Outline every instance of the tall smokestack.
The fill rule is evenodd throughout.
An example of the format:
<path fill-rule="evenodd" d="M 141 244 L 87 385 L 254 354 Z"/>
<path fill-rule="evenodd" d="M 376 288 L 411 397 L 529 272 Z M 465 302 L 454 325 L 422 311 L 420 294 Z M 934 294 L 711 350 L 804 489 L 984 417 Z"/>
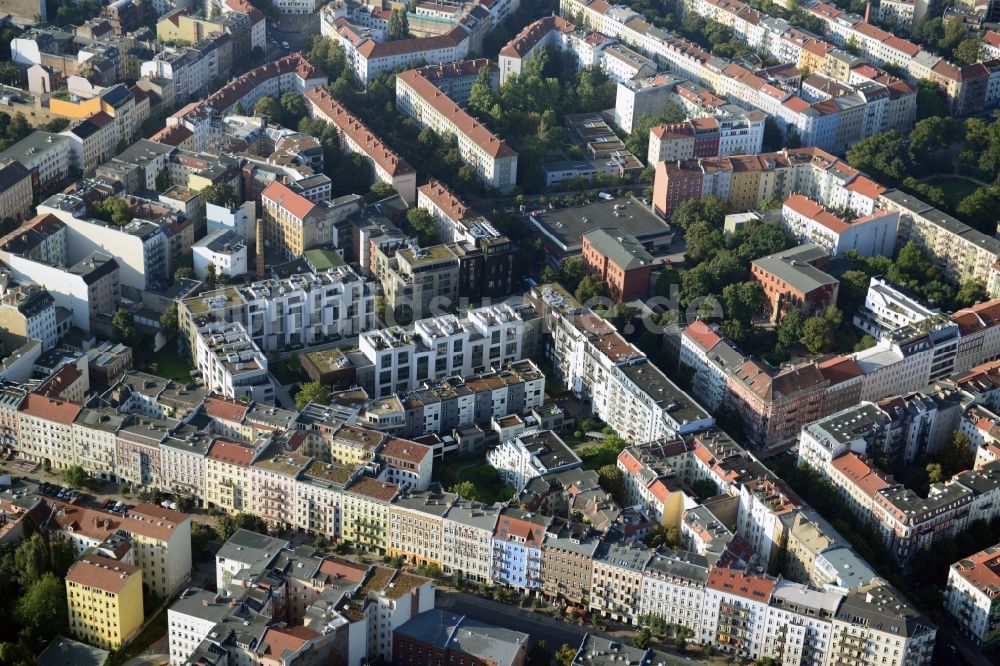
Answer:
<path fill-rule="evenodd" d="M 258 217 L 256 224 L 256 271 L 258 280 L 265 279 L 264 239 L 263 220 Z"/>

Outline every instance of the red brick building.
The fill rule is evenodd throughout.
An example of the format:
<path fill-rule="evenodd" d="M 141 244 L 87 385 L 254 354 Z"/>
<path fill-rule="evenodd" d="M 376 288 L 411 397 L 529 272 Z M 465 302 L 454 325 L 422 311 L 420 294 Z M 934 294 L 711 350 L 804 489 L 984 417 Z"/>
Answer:
<path fill-rule="evenodd" d="M 829 257 L 826 251 L 817 245 L 805 244 L 753 261 L 751 267 L 752 278 L 761 284 L 770 303 L 772 319 L 779 320 L 783 314 L 791 309 L 797 309 L 807 316 L 811 316 L 836 303 L 839 285 L 838 280 L 822 271 Z"/>
<path fill-rule="evenodd" d="M 656 165 L 652 203 L 656 212 L 664 217 L 669 216 L 678 204 L 689 199 L 699 199 L 702 195 L 703 174 L 695 161 L 683 161 L 678 162 L 661 162 Z"/>
<path fill-rule="evenodd" d="M 603 229 L 597 229 L 584 235 L 582 241 L 582 257 L 587 270 L 600 276 L 607 285 L 609 297 L 618 302 L 626 301 L 635 298 L 645 298 L 648 294 L 654 258 L 635 237 L 627 235 L 615 236 Z"/>

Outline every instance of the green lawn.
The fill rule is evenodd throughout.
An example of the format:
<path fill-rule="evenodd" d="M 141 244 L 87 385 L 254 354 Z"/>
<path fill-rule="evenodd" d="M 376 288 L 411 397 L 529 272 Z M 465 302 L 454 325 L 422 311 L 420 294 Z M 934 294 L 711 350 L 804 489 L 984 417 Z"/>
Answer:
<path fill-rule="evenodd" d="M 954 209 L 962 200 L 977 190 L 980 186 L 973 182 L 965 179 L 952 176 L 939 176 L 925 182 L 933 186 L 940 187 L 943 191 L 949 206 Z"/>
<path fill-rule="evenodd" d="M 160 350 L 148 356 L 143 370 L 152 374 L 185 383 L 191 382 L 190 371 L 194 369 L 187 357 L 178 354 L 173 343 L 169 343 Z"/>
<path fill-rule="evenodd" d="M 433 480 L 439 482 L 446 491 L 456 484 L 465 481 L 469 481 L 475 484 L 480 500 L 486 503 L 505 501 L 510 498 L 510 491 L 506 490 L 499 477 L 485 484 L 478 474 L 480 469 L 487 464 L 485 452 L 481 453 L 450 456 L 446 460 L 434 465 Z"/>

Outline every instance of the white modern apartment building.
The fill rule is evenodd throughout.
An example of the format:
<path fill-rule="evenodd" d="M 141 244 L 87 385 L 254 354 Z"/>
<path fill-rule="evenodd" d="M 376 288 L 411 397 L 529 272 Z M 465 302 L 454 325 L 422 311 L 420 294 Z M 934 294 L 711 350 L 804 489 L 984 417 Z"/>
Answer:
<path fill-rule="evenodd" d="M 646 442 L 707 429 L 714 423 L 713 418 L 654 365 L 648 362 L 644 354 L 621 337 L 610 323 L 587 308 L 582 307 L 546 286 L 533 289 L 531 296 L 537 309 L 551 312 L 543 318 L 553 339 L 546 352 L 561 382 L 589 405 L 592 411 L 630 442 Z"/>
<path fill-rule="evenodd" d="M 506 485 L 511 485 L 520 491 L 530 479 L 546 474 L 561 472 L 582 466 L 582 461 L 562 440 L 554 431 L 530 429 L 490 450 L 487 455 L 488 463 L 498 470 Z"/>
<path fill-rule="evenodd" d="M 302 273 L 280 279 L 268 279 L 241 286 L 229 286 L 181 301 L 179 308 L 180 327 L 192 348 L 200 326 L 212 321 L 234 321 L 242 324 L 255 345 L 266 353 L 298 345 L 308 346 L 355 336 L 375 327 L 374 289 L 347 266 L 341 266 L 322 273 Z"/>
<path fill-rule="evenodd" d="M 896 330 L 943 316 L 939 309 L 920 302 L 915 296 L 905 293 L 884 279 L 876 276 L 871 278 L 863 307 L 853 316 L 854 325 L 869 334 L 877 338 L 892 334 Z"/>
<path fill-rule="evenodd" d="M 450 63 L 464 59 L 470 52 L 470 32 L 464 25 L 456 25 L 444 34 L 419 38 L 410 38 L 390 41 L 386 40 L 379 31 L 351 24 L 346 18 L 333 18 L 332 14 L 324 11 L 321 16 L 323 34 L 329 35 L 343 46 L 348 65 L 359 83 L 365 87 L 380 73 L 423 64 L 432 65 Z"/>
<path fill-rule="evenodd" d="M 852 249 L 856 250 L 863 256 L 891 256 L 895 249 L 899 215 L 898 211 L 881 210 L 851 219 L 827 209 L 815 201 L 801 194 L 794 194 L 784 201 L 781 216 L 781 226 L 802 243 L 814 243 L 821 246 L 831 255 L 842 254 Z"/>
<path fill-rule="evenodd" d="M 501 509 L 498 505 L 486 505 L 461 498 L 455 501 L 444 516 L 442 531 L 442 570 L 445 575 L 461 574 L 468 580 L 488 583 L 491 579 L 491 566 L 493 558 L 493 539 Z"/>
<path fill-rule="evenodd" d="M 467 376 L 525 358 L 526 340 L 538 336 L 538 321 L 525 318 L 520 310 L 505 304 L 471 309 L 461 317 L 448 315 L 419 320 L 406 329 L 395 327 L 362 333 L 359 337 L 359 349 L 375 367 L 375 398 L 415 389 L 425 381 L 454 376 Z"/>
<path fill-rule="evenodd" d="M 272 402 L 274 398 L 274 389 L 267 370 L 267 359 L 250 337 L 241 323 L 211 322 L 199 328 L 192 353 L 196 366 L 202 373 L 206 388 L 229 398 L 241 398 L 248 394 L 254 401 Z"/>
<path fill-rule="evenodd" d="M 247 273 L 248 269 L 248 253 L 246 243 L 240 235 L 231 230 L 219 230 L 211 232 L 195 243 L 192 247 L 194 272 L 198 278 L 204 280 L 210 265 L 214 266 L 217 275 L 224 275 L 233 277 Z"/>
<path fill-rule="evenodd" d="M 35 131 L 0 153 L 0 164 L 9 159 L 16 160 L 32 173 L 37 193 L 43 193 L 56 184 L 67 177 L 73 160 L 73 142 L 67 137 L 60 134 L 39 131 Z"/>
<path fill-rule="evenodd" d="M 647 155 L 648 165 L 654 165 L 659 162 L 692 159 L 698 157 L 709 157 L 761 153 L 765 115 L 759 111 L 744 111 L 733 105 L 726 105 L 713 117 L 701 117 L 670 125 L 661 125 L 651 128 Z"/>
<path fill-rule="evenodd" d="M 396 76 L 396 101 L 398 109 L 415 120 L 421 127 L 429 127 L 440 135 L 451 134 L 457 138 L 459 154 L 463 162 L 473 169 L 484 184 L 506 193 L 515 187 L 517 176 L 517 153 L 504 141 L 495 135 L 481 122 L 470 115 L 439 89 L 434 80 L 434 67 L 406 71 Z M 491 66 L 487 61 L 483 60 L 479 66 Z"/>

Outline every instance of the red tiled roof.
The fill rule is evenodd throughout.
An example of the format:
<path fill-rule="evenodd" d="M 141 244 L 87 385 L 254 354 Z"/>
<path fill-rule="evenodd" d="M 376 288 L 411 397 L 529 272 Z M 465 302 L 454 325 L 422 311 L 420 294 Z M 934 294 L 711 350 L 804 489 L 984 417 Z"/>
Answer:
<path fill-rule="evenodd" d="M 504 57 L 521 58 L 529 52 L 554 29 L 562 33 L 569 32 L 575 29 L 575 25 L 558 16 L 547 16 L 526 26 L 500 50 L 499 55 Z"/>
<path fill-rule="evenodd" d="M 410 70 L 397 75 L 397 84 L 401 82 L 411 88 L 415 94 L 429 104 L 470 140 L 494 158 L 513 157 L 518 155 L 507 143 L 495 135 L 484 125 L 476 120 L 455 103 L 429 80 L 416 70 Z"/>
<path fill-rule="evenodd" d="M 419 192 L 436 205 L 451 221 L 459 222 L 473 215 L 473 211 L 441 182 L 433 180 L 417 188 Z"/>
<path fill-rule="evenodd" d="M 702 320 L 698 320 L 684 328 L 684 333 L 705 351 L 709 351 L 722 340 L 722 337 L 715 332 L 711 327 Z"/>
<path fill-rule="evenodd" d="M 261 193 L 262 199 L 266 199 L 275 203 L 295 217 L 301 220 L 306 218 L 316 206 L 315 203 L 295 192 L 279 181 L 274 181 Z"/>
<path fill-rule="evenodd" d="M 731 594 L 764 604 L 768 603 L 778 581 L 768 577 L 744 573 L 736 570 L 719 567 L 714 567 L 710 573 L 706 584 L 708 588 Z"/>
<path fill-rule="evenodd" d="M 416 464 L 420 464 L 430 455 L 432 455 L 432 449 L 424 445 L 405 439 L 393 437 L 389 439 L 380 450 L 379 453 L 382 457 L 395 458 Z"/>
<path fill-rule="evenodd" d="M 129 532 L 153 538 L 164 542 L 169 541 L 177 531 L 177 527 L 189 519 L 189 515 L 181 512 L 172 510 L 153 504 L 140 504 L 128 511 L 122 522 L 122 528 Z"/>
<path fill-rule="evenodd" d="M 247 413 L 249 406 L 243 402 L 219 396 L 208 396 L 202 404 L 205 414 L 213 418 L 234 422 L 241 422 Z"/>
<path fill-rule="evenodd" d="M 405 160 L 389 147 L 363 123 L 331 96 L 330 92 L 320 86 L 306 91 L 305 98 L 312 103 L 314 112 L 318 112 L 325 121 L 332 124 L 356 144 L 381 168 L 392 176 L 414 173 L 416 171 Z"/>
<path fill-rule="evenodd" d="M 430 51 L 454 48 L 468 39 L 468 33 L 462 28 L 456 25 L 447 33 L 435 36 L 427 37 L 403 39 L 380 42 L 367 38 L 356 46 L 357 53 L 368 60 L 393 57 L 399 55 L 425 53 Z"/>
<path fill-rule="evenodd" d="M 261 645 L 263 654 L 283 661 L 302 648 L 306 643 L 320 636 L 318 632 L 301 625 L 286 628 L 272 627 L 267 628 L 261 639 Z"/>
<path fill-rule="evenodd" d="M 72 565 L 66 575 L 66 581 L 112 593 L 118 593 L 125 585 L 131 576 L 139 574 L 141 569 L 137 566 L 95 554 L 91 554 L 83 557 Z"/>
<path fill-rule="evenodd" d="M 253 459 L 254 451 L 253 449 L 225 439 L 219 438 L 212 444 L 207 453 L 207 457 L 218 461 L 245 467 L 249 467 Z"/>
<path fill-rule="evenodd" d="M 71 425 L 81 410 L 79 405 L 64 400 L 54 399 L 36 394 L 28 394 L 18 410 L 30 416 L 67 425 Z"/>

